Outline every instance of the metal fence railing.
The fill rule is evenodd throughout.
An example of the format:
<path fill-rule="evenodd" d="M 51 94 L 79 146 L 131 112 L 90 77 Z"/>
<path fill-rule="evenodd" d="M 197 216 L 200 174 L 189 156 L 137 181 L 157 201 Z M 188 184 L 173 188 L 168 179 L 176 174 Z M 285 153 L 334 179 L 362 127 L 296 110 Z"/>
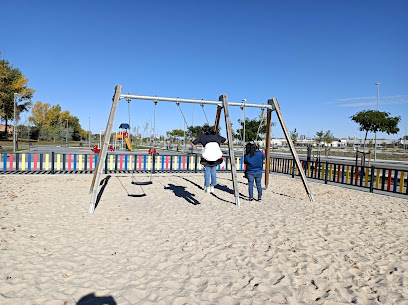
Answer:
<path fill-rule="evenodd" d="M 302 161 L 301 163 L 307 177 L 310 178 L 324 181 L 327 185 L 328 182 L 349 185 L 369 189 L 370 193 L 376 190 L 396 193 L 408 195 L 408 172 L 392 168 L 359 166 L 335 163 L 334 162 Z M 270 171 L 294 176 L 300 174 L 292 159 L 280 158 L 272 158 Z"/>

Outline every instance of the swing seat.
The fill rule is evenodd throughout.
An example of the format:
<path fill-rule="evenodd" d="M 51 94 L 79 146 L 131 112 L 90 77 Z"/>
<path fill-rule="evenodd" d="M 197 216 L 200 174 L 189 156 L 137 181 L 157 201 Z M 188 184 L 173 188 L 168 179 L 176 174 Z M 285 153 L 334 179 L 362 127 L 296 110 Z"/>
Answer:
<path fill-rule="evenodd" d="M 128 194 L 129 197 L 138 197 L 136 198 L 144 197 L 147 195 L 145 194 L 136 195 L 134 194 Z"/>
<path fill-rule="evenodd" d="M 152 181 L 146 181 L 142 182 L 132 181 L 131 183 L 135 185 L 149 185 L 153 183 Z"/>

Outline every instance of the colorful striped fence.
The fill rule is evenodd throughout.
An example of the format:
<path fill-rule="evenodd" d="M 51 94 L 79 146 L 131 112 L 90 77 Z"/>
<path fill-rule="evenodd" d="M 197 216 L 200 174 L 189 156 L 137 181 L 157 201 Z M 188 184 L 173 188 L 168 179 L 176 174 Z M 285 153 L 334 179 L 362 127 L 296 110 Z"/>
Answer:
<path fill-rule="evenodd" d="M 380 168 L 331 163 L 327 162 L 300 161 L 307 177 L 332 183 L 345 184 L 368 189 L 372 192 L 378 190 L 408 195 L 408 171 L 386 168 Z M 53 173 L 63 171 L 74 173 L 78 171 L 95 171 L 99 155 L 89 154 L 61 154 L 53 153 L 45 154 L 25 153 L 19 152 L 17 153 L 0 153 L 0 172 L 42 172 Z M 197 172 L 203 169 L 199 155 L 162 155 L 154 156 L 150 155 L 108 154 L 104 166 L 104 172 L 119 171 L 182 171 Z M 292 159 L 278 158 L 271 158 L 269 171 L 295 176 L 300 174 Z M 230 171 L 230 158 L 225 156 L 225 166 L 217 166 L 219 171 Z M 237 171 L 245 171 L 245 165 L 242 158 L 236 157 Z"/>
<path fill-rule="evenodd" d="M 307 177 L 332 183 L 345 184 L 369 189 L 372 192 L 378 190 L 408 195 L 408 172 L 395 169 L 360 166 L 330 163 L 329 162 L 301 161 L 304 170 Z M 272 158 L 271 163 L 271 171 L 274 172 L 292 175 L 299 175 L 298 169 L 294 167 L 293 159 Z"/>
<path fill-rule="evenodd" d="M 52 172 L 61 171 L 93 171 L 97 165 L 98 155 L 90 154 L 62 154 L 52 153 L 46 154 L 24 153 L 0 153 L 0 172 L 48 171 Z M 200 163 L 200 156 L 196 155 L 174 155 L 170 156 L 162 155 L 155 156 L 149 155 L 130 155 L 108 154 L 104 166 L 104 171 L 158 171 L 200 171 L 204 168 Z M 230 171 L 230 165 L 229 158 L 225 157 L 225 166 L 218 166 L 218 170 Z M 243 164 L 243 158 L 236 158 L 237 170 L 245 170 L 245 164 Z"/>

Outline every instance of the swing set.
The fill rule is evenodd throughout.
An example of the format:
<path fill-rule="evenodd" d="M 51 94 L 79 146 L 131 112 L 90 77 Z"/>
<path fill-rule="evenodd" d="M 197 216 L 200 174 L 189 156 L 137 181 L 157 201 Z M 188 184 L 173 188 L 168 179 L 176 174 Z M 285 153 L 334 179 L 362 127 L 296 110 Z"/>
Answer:
<path fill-rule="evenodd" d="M 233 103 L 229 102 L 225 94 L 220 96 L 218 101 L 202 100 L 153 96 L 126 94 L 122 94 L 122 86 L 117 84 L 112 101 L 112 105 L 102 145 L 93 177 L 90 189 L 91 198 L 89 209 L 89 213 L 93 213 L 95 208 L 100 181 L 103 169 L 103 162 L 100 160 L 105 160 L 106 156 L 113 124 L 119 100 L 123 99 L 128 100 L 146 100 L 154 101 L 155 105 L 159 102 L 175 102 L 178 106 L 186 122 L 183 112 L 181 110 L 180 103 L 200 104 L 204 110 L 204 104 L 213 105 L 217 106 L 215 122 L 215 130 L 218 130 L 222 111 L 224 110 L 225 123 L 226 127 L 228 146 L 228 151 L 230 159 L 231 171 L 235 201 L 235 205 L 240 206 L 239 194 L 234 151 L 229 111 L 229 106 L 247 107 L 267 109 L 266 126 L 266 146 L 265 155 L 266 159 L 265 163 L 265 188 L 268 189 L 269 180 L 270 158 L 270 141 L 271 119 L 272 111 L 275 111 L 277 115 L 291 152 L 293 159 L 294 159 L 300 174 L 305 190 L 309 197 L 310 201 L 314 202 L 314 198 L 308 185 L 306 177 L 297 154 L 285 123 L 282 116 L 278 102 L 276 98 L 269 99 L 267 104 L 259 104 Z M 146 184 L 152 184 L 151 179 Z"/>

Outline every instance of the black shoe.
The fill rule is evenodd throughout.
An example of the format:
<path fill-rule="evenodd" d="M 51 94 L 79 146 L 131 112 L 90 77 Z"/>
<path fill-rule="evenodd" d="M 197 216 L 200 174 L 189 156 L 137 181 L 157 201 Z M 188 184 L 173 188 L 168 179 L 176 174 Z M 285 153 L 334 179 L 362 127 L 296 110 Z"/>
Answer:
<path fill-rule="evenodd" d="M 248 201 L 253 201 L 255 199 L 253 198 L 249 198 Z"/>

